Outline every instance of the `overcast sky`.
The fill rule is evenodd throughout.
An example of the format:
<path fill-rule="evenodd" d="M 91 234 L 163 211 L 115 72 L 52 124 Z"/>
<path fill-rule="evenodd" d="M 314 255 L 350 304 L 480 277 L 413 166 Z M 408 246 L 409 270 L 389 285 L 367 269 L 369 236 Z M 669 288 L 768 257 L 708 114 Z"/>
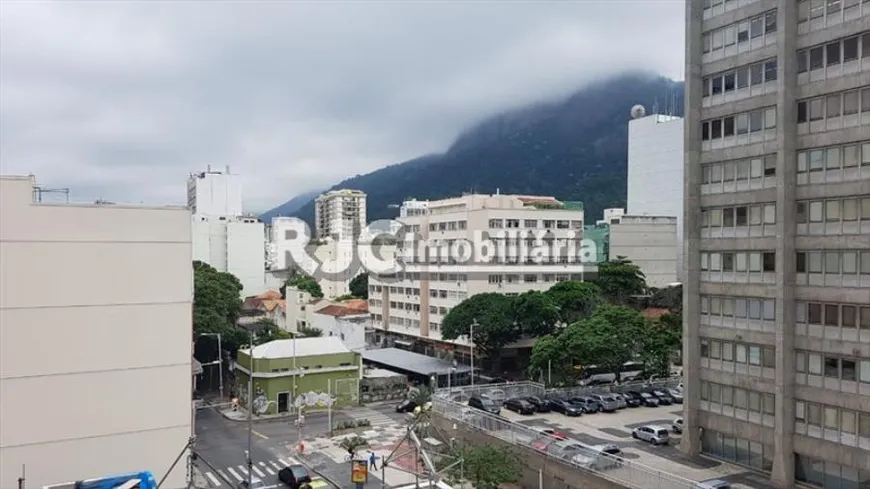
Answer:
<path fill-rule="evenodd" d="M 244 177 L 245 207 L 249 212 L 263 211 L 301 192 L 328 187 L 341 179 L 445 148 L 462 129 L 488 115 L 531 102 L 562 97 L 595 77 L 631 68 L 652 70 L 676 79 L 683 78 L 683 0 L 441 1 L 181 1 L 0 1 L 0 164 L 3 173 L 35 173 L 40 183 L 71 188 L 75 200 L 105 199 L 121 202 L 185 203 L 187 173 L 227 165 Z"/>

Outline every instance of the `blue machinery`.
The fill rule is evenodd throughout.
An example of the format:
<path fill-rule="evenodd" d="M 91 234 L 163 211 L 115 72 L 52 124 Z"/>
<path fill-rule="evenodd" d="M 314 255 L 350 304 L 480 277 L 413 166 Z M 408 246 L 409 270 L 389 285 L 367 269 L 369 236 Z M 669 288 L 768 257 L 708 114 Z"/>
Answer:
<path fill-rule="evenodd" d="M 144 472 L 132 473 L 127 474 L 67 483 L 49 486 L 45 489 L 158 489 L 158 484 L 150 471 L 142 471 Z"/>

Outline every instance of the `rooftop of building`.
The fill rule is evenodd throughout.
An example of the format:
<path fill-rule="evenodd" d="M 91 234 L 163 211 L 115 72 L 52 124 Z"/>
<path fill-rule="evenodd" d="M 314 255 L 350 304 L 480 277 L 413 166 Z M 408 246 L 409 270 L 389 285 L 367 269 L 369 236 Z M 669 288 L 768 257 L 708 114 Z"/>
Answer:
<path fill-rule="evenodd" d="M 332 355 L 333 354 L 352 353 L 337 336 L 325 337 L 301 338 L 294 339 L 276 340 L 254 347 L 253 356 L 257 359 L 279 359 L 303 356 Z M 240 352 L 250 356 L 250 349 L 241 349 Z"/>
<path fill-rule="evenodd" d="M 368 311 L 355 308 L 347 307 L 340 305 L 329 305 L 316 311 L 314 313 L 336 317 L 368 315 Z"/>
<path fill-rule="evenodd" d="M 315 200 L 320 200 L 326 198 L 338 196 L 346 196 L 365 197 L 366 193 L 360 190 L 350 189 L 339 189 L 337 190 L 332 190 L 324 193 L 318 196 Z"/>
<path fill-rule="evenodd" d="M 71 200 L 71 189 L 37 184 L 35 175 L 21 175 L 1 174 L 0 179 L 0 184 L 28 186 L 30 193 L 29 204 L 49 207 L 56 206 L 87 208 L 119 209 L 159 210 L 190 211 L 186 205 L 176 204 L 166 204 L 137 202 L 113 202 L 99 198 L 87 201 L 77 201 Z"/>

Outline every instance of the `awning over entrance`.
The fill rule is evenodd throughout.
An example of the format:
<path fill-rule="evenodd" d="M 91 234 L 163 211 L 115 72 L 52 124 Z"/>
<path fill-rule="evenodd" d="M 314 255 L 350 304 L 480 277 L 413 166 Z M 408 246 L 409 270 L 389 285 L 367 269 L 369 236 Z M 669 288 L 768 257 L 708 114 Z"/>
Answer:
<path fill-rule="evenodd" d="M 451 372 L 455 374 L 471 372 L 470 366 L 458 365 L 454 368 L 453 363 L 447 360 L 430 357 L 420 354 L 396 348 L 386 348 L 384 349 L 366 350 L 362 352 L 363 361 L 368 364 L 372 364 L 378 367 L 406 373 L 428 376 L 435 375 L 445 375 Z"/>

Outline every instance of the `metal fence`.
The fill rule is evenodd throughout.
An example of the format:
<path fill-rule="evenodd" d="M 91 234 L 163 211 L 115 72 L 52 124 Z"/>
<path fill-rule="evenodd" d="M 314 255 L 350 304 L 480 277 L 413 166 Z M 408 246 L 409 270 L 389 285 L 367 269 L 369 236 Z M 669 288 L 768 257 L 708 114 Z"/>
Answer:
<path fill-rule="evenodd" d="M 605 386 L 582 386 L 548 389 L 542 384 L 535 382 L 528 381 L 498 384 L 480 384 L 438 389 L 436 393 L 436 397 L 447 399 L 458 402 L 466 402 L 470 397 L 484 395 L 498 402 L 511 398 L 535 396 L 543 398 L 555 398 L 581 396 L 595 394 L 620 393 L 630 391 L 644 391 L 648 390 L 673 388 L 679 385 L 682 380 L 681 376 L 671 378 L 609 385 Z"/>
<path fill-rule="evenodd" d="M 434 397 L 432 405 L 434 411 L 443 417 L 471 429 L 479 430 L 512 444 L 532 449 L 557 462 L 578 470 L 589 471 L 599 477 L 633 489 L 693 489 L 697 487 L 697 482 L 596 450 L 592 447 L 571 451 L 569 456 L 562 453 L 546 451 L 546 445 L 536 444 L 542 440 L 555 442 L 531 427 L 509 421 L 503 418 L 473 409 L 443 397 Z"/>

